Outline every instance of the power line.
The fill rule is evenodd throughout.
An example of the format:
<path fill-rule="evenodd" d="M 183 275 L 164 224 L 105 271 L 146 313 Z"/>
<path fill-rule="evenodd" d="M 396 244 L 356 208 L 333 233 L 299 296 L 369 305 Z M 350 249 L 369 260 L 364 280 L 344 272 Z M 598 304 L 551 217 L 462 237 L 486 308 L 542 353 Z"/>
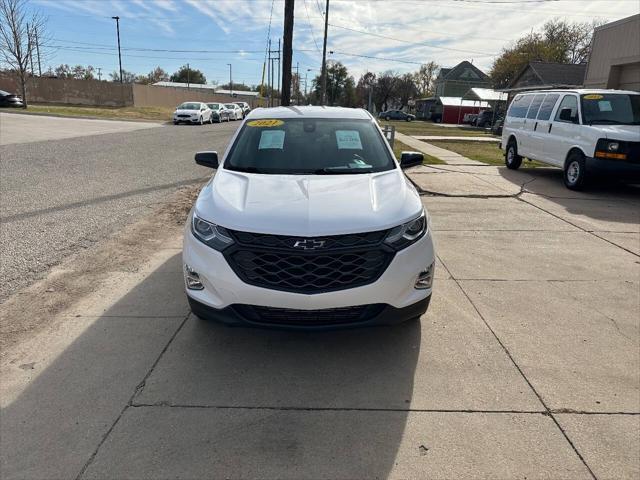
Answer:
<path fill-rule="evenodd" d="M 464 53 L 472 53 L 478 55 L 491 56 L 498 55 L 495 53 L 491 53 L 475 51 L 474 50 L 458 49 L 450 47 L 445 47 L 437 45 L 430 44 L 425 42 L 415 42 L 407 40 L 397 38 L 375 33 L 362 30 L 359 30 L 344 26 L 331 23 L 329 23 L 330 26 L 341 29 L 346 30 L 353 32 L 377 37 L 400 42 L 413 45 L 420 45 L 439 49 L 459 52 Z"/>
<path fill-rule="evenodd" d="M 403 60 L 399 59 L 387 58 L 375 56 L 355 54 L 344 52 L 331 50 L 330 53 L 334 53 L 347 56 L 355 57 L 359 57 L 363 58 L 380 60 L 389 61 L 408 64 L 421 65 L 421 62 L 416 62 Z"/>
<path fill-rule="evenodd" d="M 313 28 L 311 23 L 309 14 L 307 6 L 306 0 L 303 0 L 306 14 L 307 20 L 312 38 L 317 50 L 321 51 L 317 42 L 315 36 L 313 32 Z"/>

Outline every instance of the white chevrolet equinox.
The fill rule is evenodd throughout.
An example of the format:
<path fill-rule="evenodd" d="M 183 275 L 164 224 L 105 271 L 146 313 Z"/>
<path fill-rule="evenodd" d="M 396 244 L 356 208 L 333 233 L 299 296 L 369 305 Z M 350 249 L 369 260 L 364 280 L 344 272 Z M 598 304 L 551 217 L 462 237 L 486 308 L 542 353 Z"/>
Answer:
<path fill-rule="evenodd" d="M 422 163 L 422 154 L 404 151 L 399 165 L 374 118 L 365 110 L 328 107 L 281 107 L 253 110 L 238 130 L 220 162 L 216 152 L 199 152 L 195 162 L 218 170 L 202 190 L 191 212 L 185 229 L 183 258 L 186 293 L 193 313 L 198 317 L 233 324 L 294 328 L 329 328 L 389 324 L 419 318 L 427 309 L 431 298 L 435 258 L 428 217 L 418 194 L 400 169 Z"/>

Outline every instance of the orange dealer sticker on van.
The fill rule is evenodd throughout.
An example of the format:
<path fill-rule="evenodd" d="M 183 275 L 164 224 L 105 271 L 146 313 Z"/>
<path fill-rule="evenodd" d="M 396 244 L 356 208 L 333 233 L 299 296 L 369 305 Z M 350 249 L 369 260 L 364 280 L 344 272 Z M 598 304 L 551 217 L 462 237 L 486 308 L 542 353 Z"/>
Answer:
<path fill-rule="evenodd" d="M 246 126 L 253 127 L 271 127 L 280 126 L 284 124 L 285 123 L 281 120 L 275 119 L 263 119 L 259 120 L 255 120 L 247 122 Z"/>
<path fill-rule="evenodd" d="M 587 100 L 600 100 L 604 98 L 602 95 L 596 94 L 592 94 L 588 95 L 585 95 L 583 98 Z"/>

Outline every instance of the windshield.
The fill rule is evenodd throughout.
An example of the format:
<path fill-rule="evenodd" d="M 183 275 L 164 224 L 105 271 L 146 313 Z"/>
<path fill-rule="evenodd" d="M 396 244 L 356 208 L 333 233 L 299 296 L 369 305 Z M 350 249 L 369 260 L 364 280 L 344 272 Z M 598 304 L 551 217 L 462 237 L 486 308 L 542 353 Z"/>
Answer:
<path fill-rule="evenodd" d="M 640 95 L 628 94 L 587 94 L 581 96 L 583 120 L 585 124 L 611 124 L 634 125 L 640 125 Z"/>
<path fill-rule="evenodd" d="M 207 104 L 210 109 L 215 110 L 219 109 L 220 105 L 217 103 L 209 103 L 211 104 Z"/>
<path fill-rule="evenodd" d="M 0 95 L 7 96 L 5 95 L 10 95 L 10 93 L 2 90 L 0 90 Z"/>
<path fill-rule="evenodd" d="M 254 173 L 277 174 L 343 174 L 379 172 L 394 169 L 396 165 L 381 134 L 370 120 L 320 119 L 250 120 L 242 128 L 225 163 L 226 169 Z"/>
<path fill-rule="evenodd" d="M 198 103 L 183 103 L 177 108 L 180 110 L 199 110 L 200 108 L 200 104 Z"/>
<path fill-rule="evenodd" d="M 233 109 L 237 106 L 234 104 L 225 104 L 226 107 L 230 109 Z"/>

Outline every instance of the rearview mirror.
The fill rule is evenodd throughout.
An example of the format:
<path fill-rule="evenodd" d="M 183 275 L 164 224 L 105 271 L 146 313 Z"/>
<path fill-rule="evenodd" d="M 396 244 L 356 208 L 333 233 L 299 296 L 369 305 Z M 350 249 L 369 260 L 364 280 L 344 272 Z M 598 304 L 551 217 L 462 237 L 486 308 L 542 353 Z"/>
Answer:
<path fill-rule="evenodd" d="M 401 154 L 400 165 L 402 169 L 408 168 L 413 166 L 422 165 L 424 158 L 422 153 L 413 151 L 403 151 Z"/>
<path fill-rule="evenodd" d="M 577 118 L 572 115 L 572 109 L 570 108 L 562 108 L 560 112 L 559 119 L 562 121 L 577 123 Z"/>
<path fill-rule="evenodd" d="M 217 151 L 202 151 L 204 152 L 199 152 L 195 154 L 195 162 L 199 165 L 215 169 L 219 166 Z"/>

